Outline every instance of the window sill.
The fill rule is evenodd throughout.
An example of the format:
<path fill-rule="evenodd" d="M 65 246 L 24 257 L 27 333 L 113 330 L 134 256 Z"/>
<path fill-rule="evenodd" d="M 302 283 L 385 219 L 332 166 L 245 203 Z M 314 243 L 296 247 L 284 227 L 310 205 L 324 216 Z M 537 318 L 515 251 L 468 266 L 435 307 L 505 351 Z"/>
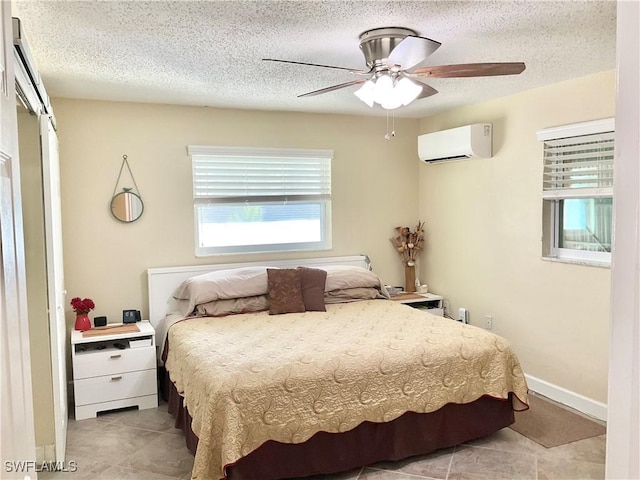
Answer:
<path fill-rule="evenodd" d="M 571 259 L 567 258 L 551 257 L 544 257 L 544 256 L 540 258 L 544 261 L 559 263 L 563 263 L 577 265 L 605 268 L 610 269 L 612 265 L 608 262 L 601 262 L 590 260 Z"/>
<path fill-rule="evenodd" d="M 224 256 L 243 255 L 245 256 L 257 254 L 274 254 L 291 253 L 306 252 L 310 253 L 315 252 L 323 252 L 330 251 L 333 249 L 331 245 L 325 247 L 311 248 L 296 248 L 276 249 L 268 250 L 264 249 L 240 251 L 225 251 L 209 252 L 196 250 L 195 255 L 196 258 L 203 258 L 217 256 Z"/>

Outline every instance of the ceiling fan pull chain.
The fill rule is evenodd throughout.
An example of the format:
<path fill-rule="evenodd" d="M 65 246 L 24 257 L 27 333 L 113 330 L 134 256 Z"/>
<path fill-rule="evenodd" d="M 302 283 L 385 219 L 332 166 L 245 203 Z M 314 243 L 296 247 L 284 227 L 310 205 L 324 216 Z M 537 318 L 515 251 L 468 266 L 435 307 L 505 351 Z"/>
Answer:
<path fill-rule="evenodd" d="M 383 138 L 388 141 L 396 135 L 395 128 L 395 113 L 393 110 L 391 114 L 392 116 L 392 122 L 391 133 L 389 130 L 389 110 L 386 110 L 386 125 L 387 125 L 385 137 Z"/>
<path fill-rule="evenodd" d="M 392 113 L 392 126 L 391 137 L 395 137 L 396 133 L 395 132 L 395 110 L 393 110 Z"/>
<path fill-rule="evenodd" d="M 389 127 L 389 110 L 386 110 L 386 129 L 385 140 L 389 141 L 391 137 L 390 138 Z"/>

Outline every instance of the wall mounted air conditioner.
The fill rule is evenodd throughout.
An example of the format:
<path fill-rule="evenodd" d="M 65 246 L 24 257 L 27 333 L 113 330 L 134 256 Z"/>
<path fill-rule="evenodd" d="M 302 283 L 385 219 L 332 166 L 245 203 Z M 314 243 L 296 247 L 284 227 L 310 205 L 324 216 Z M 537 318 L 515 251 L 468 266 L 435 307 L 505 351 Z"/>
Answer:
<path fill-rule="evenodd" d="M 492 125 L 487 123 L 464 126 L 418 136 L 418 149 L 419 159 L 427 164 L 451 160 L 470 158 L 490 158 L 492 154 Z"/>

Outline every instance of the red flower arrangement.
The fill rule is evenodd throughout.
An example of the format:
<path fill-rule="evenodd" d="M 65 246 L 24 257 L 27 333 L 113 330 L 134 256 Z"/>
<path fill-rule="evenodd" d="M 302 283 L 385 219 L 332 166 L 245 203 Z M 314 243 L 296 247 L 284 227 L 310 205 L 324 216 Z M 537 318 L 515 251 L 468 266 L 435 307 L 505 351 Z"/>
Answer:
<path fill-rule="evenodd" d="M 82 299 L 78 297 L 73 297 L 70 303 L 74 311 L 77 315 L 84 314 L 88 314 L 91 309 L 92 311 L 95 307 L 94 301 L 88 298 Z"/>

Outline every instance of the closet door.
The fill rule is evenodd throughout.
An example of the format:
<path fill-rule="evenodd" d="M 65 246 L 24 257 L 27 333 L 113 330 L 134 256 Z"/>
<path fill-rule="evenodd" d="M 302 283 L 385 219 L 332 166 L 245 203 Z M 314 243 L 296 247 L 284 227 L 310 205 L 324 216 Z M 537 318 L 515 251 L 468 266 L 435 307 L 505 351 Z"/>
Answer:
<path fill-rule="evenodd" d="M 62 224 L 58 140 L 49 115 L 40 115 L 40 131 L 42 151 L 46 260 L 50 340 L 51 344 L 54 412 L 55 444 L 56 461 L 64 461 L 66 442 L 68 415 L 66 369 L 66 347 L 67 343 L 65 313 L 65 297 L 66 293 L 64 285 L 62 231 Z"/>
<path fill-rule="evenodd" d="M 25 270 L 20 181 L 20 168 L 18 153 L 15 81 L 13 66 L 13 52 L 11 18 L 11 2 L 2 0 L 0 4 L 0 224 L 0 425 L 0 456 L 3 478 L 25 478 L 27 470 L 20 470 L 16 462 L 35 461 L 35 442 L 31 382 Z"/>

